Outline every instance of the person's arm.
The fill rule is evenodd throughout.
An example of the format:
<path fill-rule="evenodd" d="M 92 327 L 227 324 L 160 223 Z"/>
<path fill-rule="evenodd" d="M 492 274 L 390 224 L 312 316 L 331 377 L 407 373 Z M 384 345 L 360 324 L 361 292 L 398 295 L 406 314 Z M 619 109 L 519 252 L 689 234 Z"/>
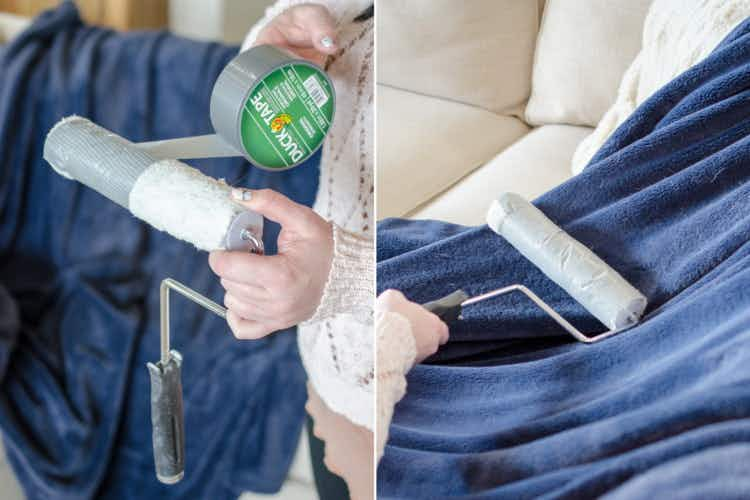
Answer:
<path fill-rule="evenodd" d="M 402 293 L 395 290 L 387 290 L 380 295 L 376 302 L 376 314 L 375 318 L 377 350 L 376 377 L 377 378 L 376 451 L 377 460 L 382 458 L 395 405 L 402 399 L 406 392 L 406 375 L 413 366 L 436 352 L 439 346 L 447 342 L 449 333 L 447 325 L 437 316 L 417 304 L 406 299 Z"/>

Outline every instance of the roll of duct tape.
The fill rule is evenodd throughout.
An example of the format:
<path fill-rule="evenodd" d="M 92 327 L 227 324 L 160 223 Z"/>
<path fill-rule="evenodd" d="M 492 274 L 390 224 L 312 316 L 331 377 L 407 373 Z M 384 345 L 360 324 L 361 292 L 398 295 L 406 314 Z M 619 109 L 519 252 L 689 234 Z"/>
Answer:
<path fill-rule="evenodd" d="M 210 119 L 218 135 L 232 147 L 248 158 L 254 164 L 265 169 L 280 170 L 291 168 L 303 162 L 319 149 L 330 128 L 335 112 L 335 94 L 333 84 L 323 70 L 309 62 L 295 57 L 273 46 L 261 45 L 240 53 L 228 63 L 215 82 L 210 101 Z"/>

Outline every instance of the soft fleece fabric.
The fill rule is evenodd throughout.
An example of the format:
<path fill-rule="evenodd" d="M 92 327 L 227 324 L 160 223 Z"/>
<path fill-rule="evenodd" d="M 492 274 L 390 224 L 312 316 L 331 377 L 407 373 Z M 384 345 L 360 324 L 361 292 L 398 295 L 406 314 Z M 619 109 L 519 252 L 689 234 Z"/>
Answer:
<path fill-rule="evenodd" d="M 160 31 L 122 34 L 82 25 L 72 2 L 37 18 L 33 26 L 0 51 L 0 255 L 0 426 L 11 464 L 29 498 L 236 498 L 242 490 L 277 491 L 285 476 L 302 428 L 305 385 L 293 329 L 257 341 L 237 342 L 223 320 L 175 295 L 172 312 L 172 343 L 183 355 L 186 443 L 186 478 L 174 487 L 158 484 L 153 470 L 147 362 L 158 359 L 159 281 L 170 275 L 221 302 L 221 286 L 207 265 L 207 254 L 150 227 L 92 190 L 59 176 L 41 158 L 45 133 L 64 115 L 79 114 L 134 141 L 162 139 L 210 132 L 208 105 L 213 81 L 238 48 L 185 40 Z M 312 203 L 319 175 L 315 161 L 280 174 L 251 169 L 241 158 L 189 162 L 211 175 L 241 186 L 272 187 L 306 204 Z M 277 229 L 269 224 L 265 239 L 268 250 L 274 251 Z"/>
<path fill-rule="evenodd" d="M 679 76 L 639 107 L 608 141 L 579 176 L 537 199 L 534 203 L 572 235 L 587 245 L 649 297 L 647 315 L 639 326 L 592 346 L 574 342 L 522 296 L 507 297 L 466 308 L 465 319 L 451 326 L 451 340 L 430 363 L 415 367 L 408 376 L 407 395 L 396 408 L 389 442 L 378 472 L 380 498 L 595 498 L 748 498 L 750 492 L 750 167 L 750 19 L 737 27 L 706 60 Z M 486 226 L 470 228 L 437 222 L 392 219 L 379 226 L 379 289 L 398 288 L 420 303 L 462 288 L 472 295 L 516 282 L 524 283 L 586 332 L 604 330 L 583 309 Z"/>

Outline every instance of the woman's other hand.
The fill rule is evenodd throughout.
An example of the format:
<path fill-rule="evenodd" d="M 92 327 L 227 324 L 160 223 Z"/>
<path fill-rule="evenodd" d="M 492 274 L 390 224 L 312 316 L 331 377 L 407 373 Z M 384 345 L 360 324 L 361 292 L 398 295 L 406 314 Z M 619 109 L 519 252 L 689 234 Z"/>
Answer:
<path fill-rule="evenodd" d="M 253 45 L 269 44 L 289 50 L 301 57 L 322 66 L 327 56 L 335 53 L 337 49 L 336 30 L 336 22 L 329 12 L 324 6 L 313 4 L 301 4 L 289 8 L 273 19 L 260 31 Z"/>
<path fill-rule="evenodd" d="M 226 291 L 224 303 L 228 310 L 227 321 L 234 335 L 241 339 L 258 339 L 280 329 L 288 328 L 312 317 L 321 300 L 332 263 L 334 245 L 331 225 L 308 207 L 298 204 L 281 194 L 268 189 L 254 190 L 236 188 L 231 192 L 234 200 L 280 224 L 282 228 L 277 241 L 278 251 L 275 256 L 258 255 L 237 251 L 213 251 L 209 257 L 209 266 L 221 279 L 221 283 Z"/>
<path fill-rule="evenodd" d="M 419 363 L 436 352 L 439 346 L 447 342 L 449 335 L 448 327 L 438 316 L 428 311 L 420 305 L 410 301 L 399 291 L 390 289 L 383 292 L 377 299 L 375 309 L 376 311 L 395 312 L 405 317 L 410 323 L 416 345 L 417 355 L 415 363 Z"/>

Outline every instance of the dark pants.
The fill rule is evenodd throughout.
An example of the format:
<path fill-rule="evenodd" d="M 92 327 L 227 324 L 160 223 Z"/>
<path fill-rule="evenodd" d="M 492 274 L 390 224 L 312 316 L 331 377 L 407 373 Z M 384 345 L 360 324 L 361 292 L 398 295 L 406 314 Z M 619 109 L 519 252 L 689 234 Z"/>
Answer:
<path fill-rule="evenodd" d="M 345 482 L 338 476 L 330 472 L 325 466 L 323 462 L 324 456 L 324 442 L 320 440 L 313 435 L 313 422 L 309 415 L 306 416 L 306 424 L 312 465 L 316 487 L 320 500 L 345 500 L 349 499 L 348 489 Z"/>

